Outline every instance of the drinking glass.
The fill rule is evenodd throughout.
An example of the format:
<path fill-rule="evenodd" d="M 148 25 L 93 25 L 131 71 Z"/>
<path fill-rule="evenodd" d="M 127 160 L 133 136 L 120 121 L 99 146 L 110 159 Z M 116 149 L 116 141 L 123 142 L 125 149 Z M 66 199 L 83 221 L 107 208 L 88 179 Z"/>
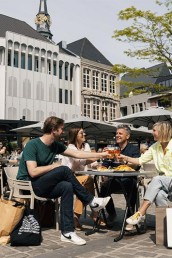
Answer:
<path fill-rule="evenodd" d="M 114 147 L 110 146 L 107 146 L 107 152 L 108 152 L 110 156 L 109 157 L 109 161 L 112 159 L 114 159 Z"/>
<path fill-rule="evenodd" d="M 114 154 L 117 156 L 121 155 L 120 154 L 120 147 L 116 146 L 114 148 Z"/>

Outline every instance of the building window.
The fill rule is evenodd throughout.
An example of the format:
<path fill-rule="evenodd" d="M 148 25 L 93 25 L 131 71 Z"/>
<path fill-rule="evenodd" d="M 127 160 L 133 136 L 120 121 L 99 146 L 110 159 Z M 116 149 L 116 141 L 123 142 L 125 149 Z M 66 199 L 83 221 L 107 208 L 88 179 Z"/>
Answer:
<path fill-rule="evenodd" d="M 62 89 L 59 89 L 59 103 L 63 103 L 63 102 Z"/>
<path fill-rule="evenodd" d="M 73 102 L 72 100 L 73 96 L 72 94 L 72 90 L 70 90 L 70 102 L 71 106 Z"/>
<path fill-rule="evenodd" d="M 26 79 L 25 79 L 23 83 L 23 98 L 30 99 L 31 99 L 31 84 L 30 80 Z"/>
<path fill-rule="evenodd" d="M 101 90 L 107 92 L 107 74 L 103 73 L 101 75 Z"/>
<path fill-rule="evenodd" d="M 143 107 L 143 103 L 139 103 L 138 106 L 139 104 L 139 108 L 140 110 L 138 111 L 143 111 L 144 110 Z"/>
<path fill-rule="evenodd" d="M 116 115 L 115 117 L 116 113 L 116 104 L 114 103 L 110 103 L 110 120 L 112 120 L 116 118 Z"/>
<path fill-rule="evenodd" d="M 94 101 L 93 99 L 93 119 L 99 120 L 100 118 L 100 101 L 95 99 Z"/>
<path fill-rule="evenodd" d="M 53 61 L 53 75 L 56 76 L 57 76 L 57 62 L 55 61 Z"/>
<path fill-rule="evenodd" d="M 18 67 L 18 52 L 16 51 L 14 51 L 14 56 L 13 63 L 14 67 Z"/>
<path fill-rule="evenodd" d="M 34 71 L 38 72 L 39 70 L 39 63 L 38 58 L 39 57 L 35 56 L 34 61 Z"/>
<path fill-rule="evenodd" d="M 102 104 L 102 120 L 104 121 L 108 121 L 108 103 L 104 102 Z"/>
<path fill-rule="evenodd" d="M 90 117 L 91 112 L 90 111 L 90 105 L 91 107 L 90 103 L 91 105 L 90 99 L 84 99 L 84 116 L 89 117 Z"/>
<path fill-rule="evenodd" d="M 47 60 L 47 73 L 50 74 L 51 74 L 51 60 Z"/>
<path fill-rule="evenodd" d="M 95 71 L 93 71 L 93 78 L 92 76 L 93 84 L 93 89 L 98 90 L 98 85 L 99 79 L 98 81 L 99 77 L 99 72 Z"/>
<path fill-rule="evenodd" d="M 8 50 L 8 66 L 11 66 L 11 50 Z"/>
<path fill-rule="evenodd" d="M 65 104 L 68 104 L 68 90 L 65 89 Z"/>
<path fill-rule="evenodd" d="M 38 82 L 37 84 L 36 93 L 36 99 L 39 100 L 44 100 L 44 90 L 43 83 L 42 82 Z"/>
<path fill-rule="evenodd" d="M 21 53 L 21 69 L 25 69 L 25 53 Z"/>
<path fill-rule="evenodd" d="M 59 62 L 59 79 L 62 79 L 62 71 L 63 63 L 61 62 Z"/>
<path fill-rule="evenodd" d="M 65 80 L 68 80 L 68 70 L 69 64 L 67 63 L 65 63 Z"/>
<path fill-rule="evenodd" d="M 115 79 L 116 77 L 111 75 L 110 78 L 109 85 L 109 89 L 110 93 L 116 94 L 114 93 L 116 93 L 115 84 Z"/>
<path fill-rule="evenodd" d="M 85 68 L 83 70 L 83 87 L 88 88 L 90 88 L 90 70 Z"/>
<path fill-rule="evenodd" d="M 32 70 L 32 55 L 28 55 L 28 70 Z"/>
<path fill-rule="evenodd" d="M 73 72 L 74 66 L 72 64 L 70 67 L 70 81 L 74 80 L 73 79 Z"/>
<path fill-rule="evenodd" d="M 44 57 L 41 57 L 41 72 L 44 73 L 45 73 L 45 61 Z"/>

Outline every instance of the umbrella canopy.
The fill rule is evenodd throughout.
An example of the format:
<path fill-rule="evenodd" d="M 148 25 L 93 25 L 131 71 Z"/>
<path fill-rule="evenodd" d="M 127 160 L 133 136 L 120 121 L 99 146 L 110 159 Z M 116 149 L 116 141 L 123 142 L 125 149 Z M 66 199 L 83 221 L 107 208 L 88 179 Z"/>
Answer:
<path fill-rule="evenodd" d="M 65 131 L 67 131 L 71 128 L 73 128 L 78 127 L 83 128 L 87 135 L 100 136 L 107 137 L 113 137 L 116 131 L 116 127 L 114 125 L 96 120 L 82 116 L 82 117 L 77 118 L 65 121 L 65 126 L 64 124 Z"/>
<path fill-rule="evenodd" d="M 112 137 L 114 136 L 116 129 L 113 125 L 95 120 L 85 117 L 80 117 L 78 118 L 72 119 L 70 120 L 66 120 L 64 126 L 64 130 L 67 131 L 71 128 L 78 127 L 79 127 L 83 128 L 86 132 L 87 135 L 99 136 L 103 136 L 108 137 L 106 136 Z M 22 134 L 33 135 L 41 135 L 42 133 L 43 123 L 45 122 L 38 122 L 38 123 L 18 128 L 11 130 Z"/>
<path fill-rule="evenodd" d="M 113 122 L 127 123 L 131 124 L 135 126 L 144 126 L 150 128 L 152 128 L 153 124 L 159 121 L 171 121 L 172 113 L 172 112 L 164 109 L 158 108 L 150 108 L 150 109 L 139 112 L 113 120 Z"/>
<path fill-rule="evenodd" d="M 44 133 L 42 132 L 43 124 L 45 122 L 40 122 L 26 126 L 21 127 L 13 129 L 10 131 L 15 131 L 15 132 L 25 135 L 41 135 Z"/>

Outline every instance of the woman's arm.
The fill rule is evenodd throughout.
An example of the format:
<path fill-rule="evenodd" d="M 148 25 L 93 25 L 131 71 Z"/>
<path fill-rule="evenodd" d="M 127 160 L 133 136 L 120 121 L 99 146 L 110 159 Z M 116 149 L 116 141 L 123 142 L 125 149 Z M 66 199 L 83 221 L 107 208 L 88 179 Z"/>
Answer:
<path fill-rule="evenodd" d="M 108 152 L 97 153 L 95 152 L 80 151 L 76 150 L 66 149 L 62 154 L 62 155 L 71 157 L 81 159 L 91 159 L 89 158 L 93 159 L 91 158 L 101 159 L 109 157 L 109 156 Z"/>
<path fill-rule="evenodd" d="M 127 162 L 127 163 L 131 163 L 135 165 L 140 165 L 139 160 L 139 158 L 134 158 L 127 156 L 121 154 L 121 155 L 118 156 L 118 160 L 122 161 L 120 160 Z"/>

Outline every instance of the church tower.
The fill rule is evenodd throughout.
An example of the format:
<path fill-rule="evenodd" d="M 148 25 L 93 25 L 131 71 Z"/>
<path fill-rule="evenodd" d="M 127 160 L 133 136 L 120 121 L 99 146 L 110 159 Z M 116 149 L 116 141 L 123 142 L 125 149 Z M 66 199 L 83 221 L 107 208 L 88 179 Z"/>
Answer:
<path fill-rule="evenodd" d="M 45 37 L 51 40 L 52 40 L 52 36 L 53 36 L 50 30 L 51 21 L 50 16 L 48 13 L 47 8 L 47 1 L 45 0 L 40 0 L 39 12 L 38 13 L 36 16 L 35 21 L 35 23 L 37 27 L 37 31 Z"/>

